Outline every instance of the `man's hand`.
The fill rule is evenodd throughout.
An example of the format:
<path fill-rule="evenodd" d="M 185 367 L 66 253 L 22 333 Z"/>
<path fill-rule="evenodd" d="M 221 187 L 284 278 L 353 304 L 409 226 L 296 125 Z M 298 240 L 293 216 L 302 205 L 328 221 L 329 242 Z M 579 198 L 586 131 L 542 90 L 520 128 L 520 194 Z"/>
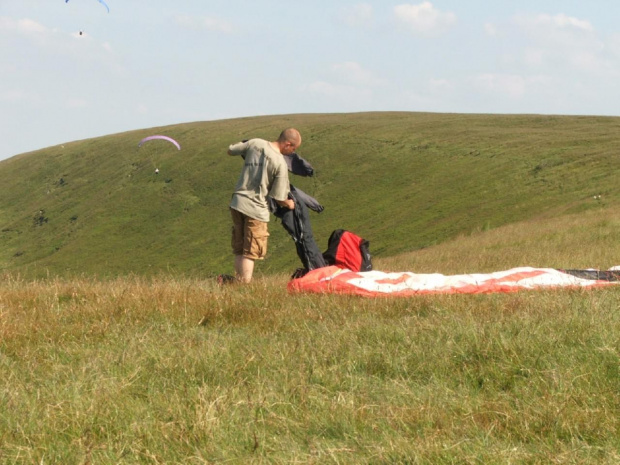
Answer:
<path fill-rule="evenodd" d="M 295 204 L 294 200 L 290 199 L 289 199 L 282 201 L 277 200 L 275 201 L 279 204 L 278 205 L 282 206 L 291 210 L 294 210 L 295 208 Z"/>

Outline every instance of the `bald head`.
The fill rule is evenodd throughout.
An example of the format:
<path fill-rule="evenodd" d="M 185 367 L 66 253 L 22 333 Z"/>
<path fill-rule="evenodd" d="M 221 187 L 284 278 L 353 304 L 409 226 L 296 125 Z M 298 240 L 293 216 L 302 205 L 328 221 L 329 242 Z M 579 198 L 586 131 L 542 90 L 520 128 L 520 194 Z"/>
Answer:
<path fill-rule="evenodd" d="M 281 153 L 285 155 L 289 155 L 294 152 L 300 146 L 302 141 L 301 136 L 298 130 L 294 128 L 287 128 L 281 132 L 277 140 Z"/>
<path fill-rule="evenodd" d="M 281 132 L 277 142 L 284 142 L 282 143 L 289 142 L 293 143 L 296 145 L 301 145 L 301 136 L 298 130 L 294 128 L 287 128 Z"/>

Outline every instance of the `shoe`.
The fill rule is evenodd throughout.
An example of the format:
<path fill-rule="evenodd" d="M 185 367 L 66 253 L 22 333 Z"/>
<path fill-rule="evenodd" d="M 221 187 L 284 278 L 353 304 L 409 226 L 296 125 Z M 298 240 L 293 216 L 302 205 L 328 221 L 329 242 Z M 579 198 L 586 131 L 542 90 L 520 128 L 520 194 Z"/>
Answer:
<path fill-rule="evenodd" d="M 237 279 L 233 276 L 225 274 L 221 274 L 217 276 L 217 283 L 220 285 L 233 284 L 237 282 Z"/>
<path fill-rule="evenodd" d="M 300 278 L 304 276 L 310 271 L 304 268 L 297 268 L 293 274 L 291 275 L 291 279 L 296 279 Z"/>

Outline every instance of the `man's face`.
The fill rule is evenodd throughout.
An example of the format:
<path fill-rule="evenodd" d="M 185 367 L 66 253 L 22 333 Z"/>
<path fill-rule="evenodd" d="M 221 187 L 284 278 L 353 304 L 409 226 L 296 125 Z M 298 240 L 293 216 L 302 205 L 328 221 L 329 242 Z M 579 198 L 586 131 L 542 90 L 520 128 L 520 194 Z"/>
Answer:
<path fill-rule="evenodd" d="M 292 142 L 286 142 L 282 148 L 281 149 L 281 153 L 284 155 L 290 155 L 296 151 L 301 144 L 296 144 Z"/>

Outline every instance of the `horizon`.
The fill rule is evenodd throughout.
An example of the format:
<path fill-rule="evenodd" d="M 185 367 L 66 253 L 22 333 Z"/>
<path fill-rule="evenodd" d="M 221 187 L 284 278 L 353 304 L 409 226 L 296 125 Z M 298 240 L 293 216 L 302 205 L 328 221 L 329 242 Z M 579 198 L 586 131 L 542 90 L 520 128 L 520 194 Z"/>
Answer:
<path fill-rule="evenodd" d="M 272 115 L 401 111 L 437 113 L 592 116 L 619 116 L 616 79 L 620 74 L 620 31 L 613 20 L 620 11 L 620 5 L 608 4 L 604 10 L 575 2 L 553 0 L 542 4 L 529 0 L 512 5 L 446 0 L 384 3 L 378 1 L 304 4 L 285 9 L 275 0 L 261 0 L 250 5 L 237 0 L 206 5 L 195 0 L 180 5 L 159 0 L 135 0 L 131 6 L 108 0 L 109 12 L 96 0 L 22 0 L 18 1 L 0 1 L 1 69 L 4 83 L 0 89 L 1 131 L 5 143 L 0 151 L 0 160 L 59 144 L 135 130 L 185 123 Z M 256 23 L 270 25 L 257 32 Z"/>

